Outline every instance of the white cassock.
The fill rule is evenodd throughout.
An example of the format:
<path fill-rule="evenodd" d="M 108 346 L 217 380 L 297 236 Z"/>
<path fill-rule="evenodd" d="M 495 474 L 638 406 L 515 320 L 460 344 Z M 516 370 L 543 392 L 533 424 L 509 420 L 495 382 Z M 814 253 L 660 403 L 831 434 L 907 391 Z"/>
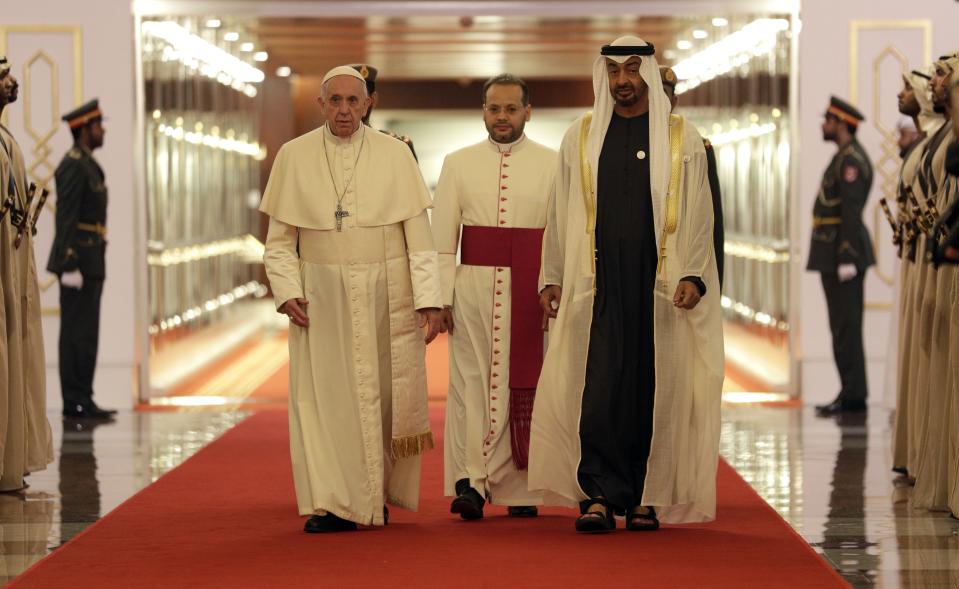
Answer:
<path fill-rule="evenodd" d="M 450 337 L 450 378 L 444 437 L 445 467 L 445 495 L 454 497 L 456 480 L 469 479 L 471 486 L 491 503 L 512 506 L 541 504 L 541 494 L 528 491 L 525 464 L 526 443 L 518 452 L 523 456 L 517 464 L 513 451 L 513 434 L 528 441 L 528 428 L 525 435 L 511 429 L 511 421 L 524 418 L 511 411 L 511 373 L 513 352 L 522 352 L 511 347 L 511 332 L 524 317 L 514 315 L 513 296 L 522 296 L 532 308 L 532 321 L 527 321 L 524 337 L 542 339 L 537 287 L 538 268 L 527 268 L 529 278 L 520 293 L 515 290 L 523 281 L 514 279 L 518 270 L 505 259 L 475 264 L 467 247 L 482 248 L 481 254 L 491 254 L 495 244 L 482 241 L 488 238 L 502 244 L 514 244 L 503 249 L 506 254 L 517 247 L 515 239 L 524 239 L 536 267 L 540 264 L 541 232 L 546 223 L 547 197 L 552 186 L 556 164 L 556 152 L 523 136 L 514 143 L 501 144 L 488 139 L 450 154 L 446 157 L 435 193 L 432 227 L 439 256 L 444 304 L 452 306 L 455 328 Z M 543 352 L 519 359 L 538 374 Z M 463 228 L 462 264 L 455 264 Z M 537 378 L 533 375 L 529 386 L 531 395 Z M 528 413 L 518 430 L 528 423 Z"/>
<path fill-rule="evenodd" d="M 290 445 L 299 514 L 310 515 L 322 510 L 363 525 L 383 525 L 385 502 L 412 509 L 418 508 L 421 453 L 433 447 L 428 417 L 424 343 L 415 309 L 441 307 L 437 260 L 427 214 L 432 201 L 407 144 L 361 125 L 350 138 L 339 139 L 324 126 L 286 143 L 277 154 L 260 210 L 271 216 L 264 261 L 277 306 L 292 298 L 307 298 L 308 329 L 290 324 Z M 347 213 L 336 230 L 337 196 L 342 194 L 341 209 Z"/>
<path fill-rule="evenodd" d="M 641 505 L 656 507 L 660 519 L 667 524 L 714 520 L 722 385 L 724 374 L 723 339 L 717 268 L 713 251 L 713 217 L 704 143 L 692 124 L 684 124 L 679 116 L 670 116 L 656 60 L 643 56 L 640 73 L 647 84 L 650 103 L 650 171 L 656 244 L 661 256 L 654 290 L 655 392 L 652 439 Z M 529 477 L 529 488 L 545 490 L 545 503 L 573 506 L 588 498 L 577 478 L 581 454 L 580 423 L 595 292 L 594 245 L 595 199 L 584 184 L 582 170 L 587 169 L 589 186 L 596 187 L 599 155 L 613 110 L 604 58 L 600 55 L 594 64 L 593 79 L 596 101 L 589 130 L 585 133 L 581 116 L 565 134 L 560 151 L 560 164 L 551 198 L 544 245 L 542 286 L 553 284 L 563 287 L 558 316 L 550 329 L 550 343 L 540 378 L 532 422 Z M 681 277 L 700 276 L 709 290 L 693 310 L 679 310 L 671 302 Z M 639 38 L 625 36 L 612 45 L 647 45 Z M 667 199 L 668 187 L 674 187 L 675 195 Z"/>
<path fill-rule="evenodd" d="M 46 413 L 46 371 L 43 339 L 40 294 L 37 277 L 32 231 L 29 226 L 22 233 L 19 249 L 14 244 L 18 231 L 13 225 L 13 211 L 8 209 L 0 229 L 0 291 L 3 297 L 4 355 L 6 359 L 0 371 L 0 435 L 3 446 L 0 473 L 0 492 L 23 488 L 23 474 L 44 470 L 53 459 L 52 435 Z M 19 212 L 27 210 L 28 179 L 22 153 L 17 143 L 7 129 L 0 124 L 0 201 L 11 195 Z M 28 226 L 36 204 L 36 199 L 30 204 Z"/>

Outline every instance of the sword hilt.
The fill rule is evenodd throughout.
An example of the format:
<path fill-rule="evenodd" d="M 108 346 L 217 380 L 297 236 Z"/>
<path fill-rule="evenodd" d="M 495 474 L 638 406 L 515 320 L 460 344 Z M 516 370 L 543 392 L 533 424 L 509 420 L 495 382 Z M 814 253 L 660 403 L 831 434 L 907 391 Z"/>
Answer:
<path fill-rule="evenodd" d="M 31 235 L 35 236 L 38 232 L 36 227 L 40 216 L 50 193 L 47 188 L 42 188 L 39 200 L 35 209 L 34 209 L 32 218 L 30 222 Z"/>
<path fill-rule="evenodd" d="M 14 245 L 15 249 L 19 248 L 23 239 L 23 234 L 29 222 L 30 218 L 31 204 L 36 193 L 37 187 L 35 183 L 31 182 L 28 189 L 24 209 L 16 224 L 17 230 L 17 234 L 14 240 Z"/>
<path fill-rule="evenodd" d="M 893 233 L 893 244 L 898 246 L 901 242 L 901 234 L 900 227 L 895 220 L 892 215 L 886 199 L 882 197 L 879 202 Z"/>

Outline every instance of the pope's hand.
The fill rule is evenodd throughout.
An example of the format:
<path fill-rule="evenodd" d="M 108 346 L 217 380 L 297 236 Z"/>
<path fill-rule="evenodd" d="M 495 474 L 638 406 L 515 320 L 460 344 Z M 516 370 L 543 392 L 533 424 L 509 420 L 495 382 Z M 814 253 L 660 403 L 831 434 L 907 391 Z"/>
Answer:
<path fill-rule="evenodd" d="M 433 308 L 419 309 L 420 319 L 419 324 L 420 328 L 428 326 L 427 333 L 424 340 L 428 345 L 435 339 L 437 335 L 446 331 L 446 327 L 443 320 L 442 313 L 439 309 Z"/>
<path fill-rule="evenodd" d="M 548 285 L 540 292 L 540 305 L 543 312 L 542 327 L 543 331 L 548 331 L 548 320 L 557 317 L 562 295 L 562 287 L 558 285 Z"/>
<path fill-rule="evenodd" d="M 691 310 L 696 307 L 701 298 L 698 287 L 692 282 L 683 280 L 679 282 L 673 298 L 674 306 L 682 309 Z"/>
<path fill-rule="evenodd" d="M 83 285 L 83 277 L 79 270 L 73 270 L 75 271 L 63 273 L 60 277 L 60 282 L 61 286 L 73 289 L 82 289 Z"/>
<path fill-rule="evenodd" d="M 444 323 L 444 330 L 452 334 L 454 330 L 454 321 L 452 307 L 446 306 L 441 312 L 441 316 Z"/>
<path fill-rule="evenodd" d="M 840 264 L 837 269 L 837 271 L 839 282 L 845 282 L 852 279 L 856 277 L 858 273 L 858 270 L 855 264 Z"/>
<path fill-rule="evenodd" d="M 306 310 L 309 301 L 304 298 L 295 298 L 286 301 L 279 307 L 278 312 L 287 315 L 294 324 L 301 327 L 309 327 L 309 319 Z"/>

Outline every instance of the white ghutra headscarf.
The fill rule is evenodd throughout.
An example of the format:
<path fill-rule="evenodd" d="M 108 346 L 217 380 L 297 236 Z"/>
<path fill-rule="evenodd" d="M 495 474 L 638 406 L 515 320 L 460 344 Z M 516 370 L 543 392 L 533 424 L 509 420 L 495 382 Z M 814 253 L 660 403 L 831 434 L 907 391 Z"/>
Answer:
<path fill-rule="evenodd" d="M 587 140 L 586 149 L 592 173 L 592 186 L 597 187 L 598 161 L 614 109 L 614 101 L 610 91 L 606 63 L 607 58 L 622 64 L 635 55 L 641 58 L 640 74 L 648 87 L 649 106 L 651 191 L 657 247 L 661 236 L 665 212 L 663 208 L 666 198 L 671 168 L 670 160 L 669 127 L 670 104 L 663 88 L 658 64 L 654 56 L 654 46 L 636 36 L 624 36 L 603 47 L 593 66 L 594 105 L 592 122 Z"/>

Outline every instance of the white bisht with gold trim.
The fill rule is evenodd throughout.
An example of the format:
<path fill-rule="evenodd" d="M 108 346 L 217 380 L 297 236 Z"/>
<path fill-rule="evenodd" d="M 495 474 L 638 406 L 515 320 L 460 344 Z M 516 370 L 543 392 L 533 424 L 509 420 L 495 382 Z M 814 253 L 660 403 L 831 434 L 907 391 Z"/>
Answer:
<path fill-rule="evenodd" d="M 310 327 L 290 326 L 290 444 L 299 514 L 308 515 L 323 510 L 359 524 L 384 525 L 383 509 L 385 502 L 413 509 L 418 508 L 421 454 L 434 445 L 428 417 L 424 343 L 415 309 L 441 307 L 437 257 L 427 215 L 431 200 L 416 163 L 405 143 L 361 125 L 349 139 L 338 138 L 325 126 L 286 143 L 277 154 L 260 209 L 271 217 L 264 259 L 277 306 L 292 298 L 306 298 Z M 338 204 L 349 216 L 335 216 Z"/>
<path fill-rule="evenodd" d="M 649 87 L 650 113 L 650 169 L 656 242 L 660 257 L 654 292 L 654 326 L 656 387 L 652 438 L 642 505 L 655 507 L 664 523 L 688 523 L 714 520 L 724 358 L 719 282 L 712 241 L 713 216 L 703 141 L 693 126 L 677 116 L 670 116 L 655 59 L 644 56 L 640 72 Z M 576 479 L 582 449 L 579 430 L 593 308 L 595 279 L 594 238 L 598 159 L 613 110 L 603 56 L 594 62 L 594 90 L 596 101 L 591 122 L 582 117 L 571 126 L 563 139 L 554 189 L 549 204 L 540 288 L 552 284 L 563 287 L 558 315 L 550 329 L 550 341 L 539 382 L 532 421 L 529 476 L 530 489 L 544 490 L 546 503 L 571 506 L 588 498 Z M 681 277 L 700 276 L 709 290 L 693 310 L 680 310 L 673 305 L 673 296 Z M 626 36 L 613 44 L 646 45 L 643 40 Z"/>

